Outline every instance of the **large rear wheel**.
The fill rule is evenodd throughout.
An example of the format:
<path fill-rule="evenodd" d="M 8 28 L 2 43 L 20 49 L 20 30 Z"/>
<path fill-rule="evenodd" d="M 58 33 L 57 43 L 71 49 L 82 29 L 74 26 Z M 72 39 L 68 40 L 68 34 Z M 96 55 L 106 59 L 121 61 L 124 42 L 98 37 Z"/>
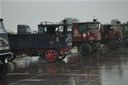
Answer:
<path fill-rule="evenodd" d="M 90 44 L 84 43 L 86 44 L 82 44 L 80 47 L 80 54 L 82 54 L 84 56 L 88 55 L 92 52 L 92 48 Z"/>
<path fill-rule="evenodd" d="M 58 56 L 58 54 L 56 50 L 52 49 L 47 49 L 44 53 L 45 60 L 46 60 L 51 63 L 56 61 L 56 60 Z"/>

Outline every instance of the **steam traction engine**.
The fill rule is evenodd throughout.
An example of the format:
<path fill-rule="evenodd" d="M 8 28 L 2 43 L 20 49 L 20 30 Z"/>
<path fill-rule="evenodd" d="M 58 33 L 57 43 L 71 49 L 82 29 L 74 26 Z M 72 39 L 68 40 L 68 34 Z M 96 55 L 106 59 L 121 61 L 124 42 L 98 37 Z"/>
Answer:
<path fill-rule="evenodd" d="M 9 34 L 9 37 L 11 49 L 15 55 L 17 55 L 26 54 L 31 56 L 36 55 L 38 55 L 45 58 L 48 62 L 55 62 L 57 60 L 61 60 L 65 58 L 65 54 L 67 50 L 68 51 L 72 46 L 72 41 L 71 43 L 72 39 L 70 31 L 69 33 L 68 30 L 69 26 L 66 24 L 56 24 L 42 23 L 38 25 L 38 31 L 39 29 L 38 33 L 34 34 L 26 33 L 18 32 L 21 34 Z"/>
<path fill-rule="evenodd" d="M 122 28 L 120 24 L 105 24 L 107 25 L 103 25 L 101 29 L 102 39 L 102 41 L 108 48 L 113 49 L 118 47 L 121 39 L 122 39 L 123 35 L 122 34 Z"/>
<path fill-rule="evenodd" d="M 77 46 L 78 48 L 78 52 L 79 50 L 82 55 L 87 55 L 91 53 L 92 51 L 96 51 L 98 47 L 100 44 L 101 39 L 100 28 L 100 22 L 97 22 L 94 18 L 94 21 L 92 22 L 87 22 L 73 23 L 72 30 L 72 42 L 73 46 Z"/>

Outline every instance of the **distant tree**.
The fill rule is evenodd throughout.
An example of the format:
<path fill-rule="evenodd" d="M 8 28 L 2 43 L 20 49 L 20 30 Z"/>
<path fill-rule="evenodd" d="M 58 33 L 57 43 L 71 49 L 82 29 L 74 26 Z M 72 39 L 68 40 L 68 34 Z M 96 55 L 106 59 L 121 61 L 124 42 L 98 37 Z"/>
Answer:
<path fill-rule="evenodd" d="M 111 24 L 121 24 L 121 22 L 117 19 L 112 19 L 111 22 Z"/>

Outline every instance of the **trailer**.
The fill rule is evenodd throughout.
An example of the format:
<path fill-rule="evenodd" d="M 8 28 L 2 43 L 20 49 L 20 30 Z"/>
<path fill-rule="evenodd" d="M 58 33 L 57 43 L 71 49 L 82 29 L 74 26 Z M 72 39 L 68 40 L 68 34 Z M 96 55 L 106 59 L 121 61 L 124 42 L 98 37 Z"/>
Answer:
<path fill-rule="evenodd" d="M 7 33 L 4 27 L 3 23 L 3 19 L 0 19 L 0 78 L 5 77 L 3 76 L 7 73 L 8 65 L 7 65 L 9 60 L 11 60 L 9 59 L 13 57 L 13 53 L 11 51 L 10 53 L 10 48 L 8 38 Z"/>
<path fill-rule="evenodd" d="M 72 37 L 71 32 L 68 32 L 69 27 L 70 26 L 65 23 L 63 24 L 55 24 L 49 23 L 51 24 L 45 23 L 40 23 L 38 26 L 38 31 L 39 29 L 38 33 L 34 34 L 27 33 L 13 34 L 9 34 L 8 36 L 9 38 L 11 51 L 13 52 L 15 56 L 19 55 L 26 54 L 30 56 L 40 56 L 42 57 L 49 62 L 55 62 L 57 60 L 61 60 L 65 58 L 66 53 L 70 48 L 71 50 L 72 44 Z"/>
<path fill-rule="evenodd" d="M 96 51 L 100 44 L 101 39 L 100 26 L 100 22 L 99 22 L 95 19 L 94 18 L 93 22 L 85 22 L 73 23 L 72 26 L 72 43 L 74 48 L 75 46 L 79 49 L 77 50 L 80 51 L 80 54 L 84 55 L 84 56 L 89 54 L 95 51 Z"/>

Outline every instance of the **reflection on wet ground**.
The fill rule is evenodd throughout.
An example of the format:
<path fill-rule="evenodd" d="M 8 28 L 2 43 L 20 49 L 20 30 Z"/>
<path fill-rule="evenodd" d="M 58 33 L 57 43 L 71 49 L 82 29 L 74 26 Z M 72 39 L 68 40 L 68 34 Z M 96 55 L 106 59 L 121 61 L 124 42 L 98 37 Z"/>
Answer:
<path fill-rule="evenodd" d="M 68 55 L 64 61 L 59 61 L 55 63 L 47 63 L 46 61 L 39 57 L 29 57 L 19 58 L 17 59 L 13 62 L 9 64 L 9 71 L 7 75 L 4 79 L 0 80 L 0 85 L 128 85 L 128 48 L 122 48 L 114 51 L 112 50 L 99 51 L 96 53 L 92 54 L 88 56 L 81 56 L 76 53 L 75 53 Z"/>

